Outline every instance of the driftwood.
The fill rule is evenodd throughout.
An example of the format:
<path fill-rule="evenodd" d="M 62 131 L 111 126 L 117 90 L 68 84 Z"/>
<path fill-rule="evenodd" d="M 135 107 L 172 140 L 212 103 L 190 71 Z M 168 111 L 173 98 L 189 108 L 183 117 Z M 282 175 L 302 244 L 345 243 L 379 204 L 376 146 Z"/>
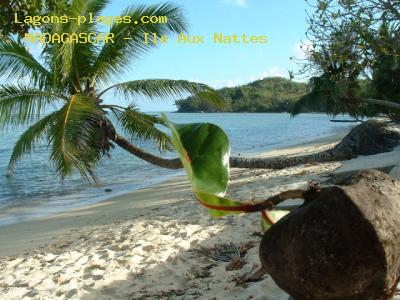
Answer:
<path fill-rule="evenodd" d="M 396 289 L 400 274 L 400 183 L 385 174 L 375 170 L 361 172 L 342 181 L 339 186 L 326 187 L 305 195 L 305 203 L 275 224 L 263 237 L 260 247 L 260 257 L 263 267 L 272 277 L 280 287 L 298 300 L 372 300 L 391 299 Z"/>

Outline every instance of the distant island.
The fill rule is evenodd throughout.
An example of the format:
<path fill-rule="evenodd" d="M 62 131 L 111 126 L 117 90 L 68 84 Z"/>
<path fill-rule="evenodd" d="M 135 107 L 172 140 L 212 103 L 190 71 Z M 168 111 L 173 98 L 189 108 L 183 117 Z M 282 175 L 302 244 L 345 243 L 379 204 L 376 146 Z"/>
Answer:
<path fill-rule="evenodd" d="M 205 102 L 197 96 L 192 96 L 185 99 L 178 100 L 175 102 L 179 112 L 289 112 L 294 104 L 296 102 L 309 91 L 307 84 L 293 81 L 279 77 L 269 77 L 249 83 L 245 85 L 229 88 L 224 88 L 217 90 L 220 95 L 226 102 L 226 106 L 221 109 L 210 103 Z"/>

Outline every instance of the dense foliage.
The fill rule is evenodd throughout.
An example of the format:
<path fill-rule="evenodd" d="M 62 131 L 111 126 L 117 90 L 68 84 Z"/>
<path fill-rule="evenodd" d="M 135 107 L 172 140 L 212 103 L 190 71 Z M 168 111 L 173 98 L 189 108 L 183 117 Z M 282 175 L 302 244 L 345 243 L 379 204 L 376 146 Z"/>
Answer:
<path fill-rule="evenodd" d="M 307 93 L 308 89 L 306 84 L 292 81 L 282 78 L 274 77 L 258 80 L 248 84 L 231 88 L 223 88 L 217 91 L 226 102 L 226 107 L 221 109 L 210 103 L 206 103 L 196 96 L 181 100 L 175 101 L 179 112 L 215 112 L 219 111 L 234 112 L 286 112 L 290 111 L 294 103 L 301 97 Z"/>
<path fill-rule="evenodd" d="M 318 107 L 323 107 L 328 113 L 335 114 L 344 112 L 356 116 L 385 114 L 393 119 L 400 120 L 400 66 L 399 62 L 400 48 L 400 2 L 388 0 L 314 0 L 309 2 L 313 11 L 310 16 L 307 37 L 310 42 L 308 49 L 308 59 L 302 71 L 304 75 L 312 75 L 311 83 L 312 91 L 297 104 L 296 112 L 301 112 L 303 108 Z M 369 92 L 365 96 L 365 91 Z"/>
<path fill-rule="evenodd" d="M 67 6 L 68 0 L 14 0 L 10 1 L 4 0 L 0 0 L 0 15 L 2 16 L 0 19 L 0 37 L 4 37 L 6 38 L 14 34 L 18 34 L 21 36 L 29 31 L 29 29 L 41 29 L 31 24 L 27 24 L 22 22 L 18 23 L 14 22 L 14 14 L 21 16 L 31 15 L 30 16 L 44 15 L 48 12 L 58 12 L 66 10 Z"/>

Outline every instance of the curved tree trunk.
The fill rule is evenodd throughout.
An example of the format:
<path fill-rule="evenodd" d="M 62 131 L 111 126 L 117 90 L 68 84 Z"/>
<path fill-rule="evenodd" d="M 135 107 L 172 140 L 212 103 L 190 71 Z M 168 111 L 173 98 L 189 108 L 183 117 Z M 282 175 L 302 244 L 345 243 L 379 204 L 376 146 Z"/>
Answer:
<path fill-rule="evenodd" d="M 281 169 L 297 165 L 318 162 L 327 162 L 352 159 L 360 155 L 371 155 L 390 151 L 399 143 L 400 135 L 396 132 L 387 129 L 387 125 L 382 122 L 371 120 L 363 123 L 352 129 L 350 133 L 338 144 L 334 147 L 321 152 L 305 155 L 284 157 L 268 158 L 253 158 L 231 157 L 230 162 L 232 167 L 245 168 L 260 168 Z"/>
<path fill-rule="evenodd" d="M 362 98 L 361 100 L 367 103 L 382 106 L 393 109 L 397 109 L 400 110 L 400 105 L 399 103 L 385 100 L 381 100 L 368 98 Z"/>
<path fill-rule="evenodd" d="M 352 159 L 360 155 L 371 155 L 391 151 L 398 143 L 400 139 L 400 135 L 393 131 L 387 130 L 387 125 L 382 122 L 372 120 L 367 121 L 352 129 L 350 133 L 337 145 L 330 149 L 317 153 L 306 155 L 269 158 L 258 158 L 230 157 L 230 166 L 234 168 L 248 168 L 252 169 L 256 168 L 267 169 L 281 169 L 297 165 L 318 162 L 327 162 Z M 183 167 L 179 158 L 171 159 L 165 159 L 149 153 L 131 144 L 123 137 L 116 135 L 114 141 L 118 145 L 132 154 L 154 165 L 165 168 L 174 169 L 178 169 Z"/>
<path fill-rule="evenodd" d="M 126 139 L 123 137 L 115 134 L 114 142 L 119 146 L 135 156 L 152 164 L 161 167 L 171 169 L 179 169 L 183 167 L 181 162 L 179 158 L 170 159 L 166 159 L 161 157 L 156 156 L 143 150 L 132 144 Z"/>

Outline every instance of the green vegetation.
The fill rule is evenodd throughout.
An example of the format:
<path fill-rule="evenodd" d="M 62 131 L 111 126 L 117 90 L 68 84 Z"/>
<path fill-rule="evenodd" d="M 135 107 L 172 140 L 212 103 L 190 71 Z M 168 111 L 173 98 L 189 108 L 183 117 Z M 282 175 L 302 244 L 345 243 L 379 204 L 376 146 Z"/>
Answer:
<path fill-rule="evenodd" d="M 230 88 L 223 88 L 218 91 L 219 95 L 226 101 L 226 106 L 222 109 L 217 107 L 211 103 L 206 103 L 196 96 L 181 100 L 175 101 L 179 112 L 215 112 L 219 111 L 230 112 L 289 112 L 296 101 L 307 93 L 308 89 L 306 84 L 292 81 L 283 78 L 275 77 L 260 80 L 241 86 Z"/>
<path fill-rule="evenodd" d="M 135 106 L 135 99 L 143 96 L 154 99 L 202 93 L 209 100 L 218 100 L 214 92 L 206 85 L 179 80 L 156 79 L 121 82 L 116 81 L 120 75 L 129 68 L 130 64 L 155 47 L 152 43 L 144 44 L 141 39 L 144 32 L 153 32 L 159 35 L 170 35 L 186 32 L 187 24 L 180 8 L 170 3 L 155 5 L 144 5 L 128 7 L 122 14 L 135 19 L 143 15 L 159 15 L 168 17 L 168 24 L 114 24 L 108 30 L 116 36 L 130 32 L 131 40 L 118 39 L 113 43 L 99 45 L 89 44 L 47 44 L 43 47 L 40 60 L 36 59 L 18 37 L 0 41 L 0 73 L 5 84 L 0 86 L 0 130 L 12 130 L 21 125 L 31 125 L 17 140 L 10 159 L 8 173 L 12 174 L 15 164 L 22 156 L 31 152 L 39 142 L 49 143 L 51 153 L 50 157 L 61 179 L 70 174 L 75 168 L 86 180 L 95 180 L 95 166 L 103 157 L 107 157 L 111 148 L 117 145 L 144 160 L 165 167 L 172 167 L 170 160 L 164 160 L 142 150 L 133 143 L 139 139 L 153 141 L 162 150 L 172 149 L 169 137 L 156 126 L 165 122 L 160 118 L 140 112 Z M 72 0 L 67 7 L 70 17 L 87 16 L 89 12 L 99 16 L 109 0 Z M 98 32 L 98 28 L 95 24 L 87 23 L 79 25 L 66 23 L 51 25 L 48 29 L 53 33 L 79 34 L 81 32 Z M 110 104 L 106 101 L 120 96 L 131 103 L 125 107 Z M 126 138 L 117 132 L 117 128 L 121 128 L 121 132 Z"/>
<path fill-rule="evenodd" d="M 296 190 L 284 192 L 284 193 L 261 202 L 244 202 L 225 198 L 229 177 L 229 161 L 230 147 L 229 140 L 225 132 L 221 128 L 214 124 L 206 123 L 176 124 L 171 122 L 164 115 L 162 116 L 172 133 L 172 143 L 177 151 L 184 167 L 189 180 L 191 183 L 193 193 L 199 203 L 208 209 L 210 214 L 216 218 L 231 214 L 261 212 L 262 214 L 262 225 L 265 230 L 269 229 L 273 223 L 288 213 L 288 211 L 277 210 L 268 212 L 275 204 L 283 199 L 288 194 L 302 197 L 303 191 Z"/>
<path fill-rule="evenodd" d="M 10 1 L 2 0 L 0 3 L 0 15 L 2 16 L 0 19 L 0 37 L 8 38 L 12 34 L 18 34 L 21 36 L 28 32 L 29 29 L 44 29 L 49 26 L 42 26 L 43 28 L 36 26 L 23 23 L 19 23 L 13 22 L 14 18 L 14 14 L 21 15 L 25 15 L 38 16 L 46 14 L 46 12 L 57 12 L 56 15 L 60 12 L 65 10 L 67 6 L 68 0 L 16 0 Z"/>
<path fill-rule="evenodd" d="M 314 0 L 309 2 L 314 13 L 310 14 L 307 36 L 311 46 L 308 52 L 308 58 L 302 70 L 302 75 L 314 76 L 310 81 L 311 92 L 299 101 L 294 112 L 299 114 L 303 109 L 322 108 L 330 114 L 348 113 L 354 117 L 377 115 L 385 115 L 394 120 L 400 120 L 400 23 L 400 2 L 388 0 L 367 0 L 363 1 L 349 0 L 344 1 L 334 0 Z"/>

